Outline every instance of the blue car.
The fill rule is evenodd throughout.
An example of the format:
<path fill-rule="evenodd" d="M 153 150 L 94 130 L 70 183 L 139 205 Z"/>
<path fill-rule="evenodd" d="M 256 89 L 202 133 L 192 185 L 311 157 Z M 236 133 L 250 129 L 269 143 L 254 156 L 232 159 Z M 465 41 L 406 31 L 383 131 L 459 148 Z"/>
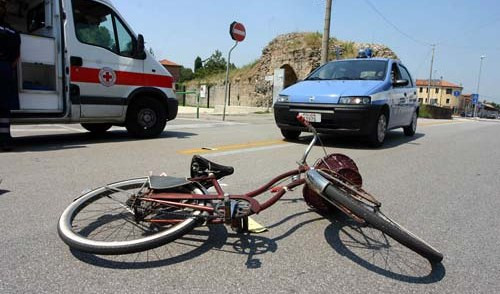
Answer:
<path fill-rule="evenodd" d="M 388 130 L 402 127 L 406 136 L 413 136 L 416 130 L 419 107 L 415 83 L 406 67 L 399 60 L 383 58 L 357 58 L 330 62 L 313 71 L 306 79 L 282 91 L 274 105 L 274 114 L 277 125 L 286 139 L 297 139 L 302 132 L 308 132 L 306 128 L 297 121 L 296 116 L 301 113 L 321 133 L 350 133 L 366 136 L 370 144 L 375 147 L 379 147 L 384 143 L 385 135 Z"/>

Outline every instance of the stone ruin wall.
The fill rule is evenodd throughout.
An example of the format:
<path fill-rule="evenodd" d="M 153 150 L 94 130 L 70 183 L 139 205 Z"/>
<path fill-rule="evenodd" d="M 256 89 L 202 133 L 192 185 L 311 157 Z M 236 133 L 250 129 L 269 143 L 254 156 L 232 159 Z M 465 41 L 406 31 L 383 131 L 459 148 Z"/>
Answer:
<path fill-rule="evenodd" d="M 231 76 L 230 87 L 230 106 L 270 107 L 272 103 L 272 82 L 266 81 L 264 77 L 273 75 L 276 69 L 285 67 L 300 80 L 305 78 L 309 73 L 320 65 L 321 51 L 319 44 L 313 44 L 313 46 L 308 46 L 306 37 L 312 33 L 289 33 L 291 34 L 280 35 L 272 41 L 263 49 L 261 57 L 252 68 L 242 73 L 237 72 L 236 74 Z M 397 58 L 394 52 L 386 46 L 376 44 L 345 42 L 334 40 L 330 42 L 330 59 L 335 59 L 335 52 L 338 51 L 342 56 L 347 55 L 344 51 L 346 47 L 345 43 L 350 43 L 351 51 L 357 52 L 360 49 L 370 47 L 374 53 L 374 57 L 384 57 Z M 224 80 L 219 80 L 209 84 L 209 101 L 202 99 L 199 104 L 206 107 L 213 107 L 224 104 Z M 186 97 L 186 105 L 196 105 L 196 99 L 193 94 L 191 97 Z M 187 86 L 192 89 L 196 84 L 192 83 Z"/>

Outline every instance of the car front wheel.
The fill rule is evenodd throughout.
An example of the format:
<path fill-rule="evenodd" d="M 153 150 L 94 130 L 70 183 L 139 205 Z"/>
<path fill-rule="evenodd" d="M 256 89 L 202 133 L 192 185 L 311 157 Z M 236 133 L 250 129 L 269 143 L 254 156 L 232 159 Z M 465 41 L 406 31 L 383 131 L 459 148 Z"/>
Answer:
<path fill-rule="evenodd" d="M 376 122 L 372 129 L 372 130 L 368 137 L 369 142 L 372 147 L 379 147 L 383 145 L 387 131 L 387 119 L 386 115 L 382 113 L 378 117 Z"/>
<path fill-rule="evenodd" d="M 301 132 L 299 131 L 289 130 L 285 130 L 281 129 L 281 132 L 284 138 L 288 140 L 295 140 L 300 136 Z"/>

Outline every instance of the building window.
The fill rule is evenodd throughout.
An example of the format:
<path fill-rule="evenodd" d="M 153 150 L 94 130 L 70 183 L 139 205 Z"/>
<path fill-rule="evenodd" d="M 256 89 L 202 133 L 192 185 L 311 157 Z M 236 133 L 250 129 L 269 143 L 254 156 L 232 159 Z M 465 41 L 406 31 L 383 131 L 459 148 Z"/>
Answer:
<path fill-rule="evenodd" d="M 418 100 L 419 103 L 422 103 L 423 101 L 422 97 L 421 99 L 420 97 Z"/>
<path fill-rule="evenodd" d="M 439 92 L 439 88 L 436 88 L 435 91 L 436 94 L 440 93 Z"/>
<path fill-rule="evenodd" d="M 420 93 L 423 93 L 423 89 L 424 88 L 420 87 Z"/>
<path fill-rule="evenodd" d="M 450 103 L 450 99 L 446 99 L 446 104 L 449 104 Z"/>
<path fill-rule="evenodd" d="M 446 89 L 446 93 L 447 95 L 451 95 L 452 94 L 452 90 L 453 89 L 450 88 Z"/>
<path fill-rule="evenodd" d="M 426 88 L 426 93 L 429 93 L 429 88 Z"/>

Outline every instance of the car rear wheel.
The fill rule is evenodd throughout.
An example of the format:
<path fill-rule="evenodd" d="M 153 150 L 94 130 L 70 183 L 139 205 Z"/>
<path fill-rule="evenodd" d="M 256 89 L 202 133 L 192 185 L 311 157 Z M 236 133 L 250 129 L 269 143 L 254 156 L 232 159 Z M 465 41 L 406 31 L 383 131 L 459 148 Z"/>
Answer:
<path fill-rule="evenodd" d="M 295 140 L 300 136 L 301 132 L 302 131 L 286 130 L 281 129 L 281 132 L 284 138 L 290 140 Z"/>
<path fill-rule="evenodd" d="M 411 137 L 412 135 L 413 137 L 416 132 L 418 116 L 417 118 L 417 112 L 414 112 L 412 117 L 412 121 L 411 121 L 410 125 L 403 128 L 404 132 L 405 135 Z"/>

